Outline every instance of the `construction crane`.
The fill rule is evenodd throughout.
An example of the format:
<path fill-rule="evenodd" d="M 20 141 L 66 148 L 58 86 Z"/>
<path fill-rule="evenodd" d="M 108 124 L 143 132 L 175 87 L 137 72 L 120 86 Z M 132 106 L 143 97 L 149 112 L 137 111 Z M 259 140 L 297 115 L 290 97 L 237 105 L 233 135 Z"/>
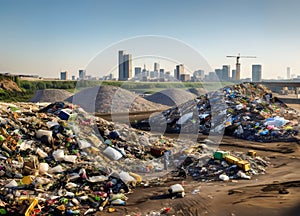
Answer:
<path fill-rule="evenodd" d="M 236 81 L 240 80 L 240 66 L 239 59 L 242 58 L 256 58 L 256 56 L 240 56 L 240 52 L 237 56 L 225 56 L 228 58 L 236 58 L 236 70 L 235 79 Z"/>

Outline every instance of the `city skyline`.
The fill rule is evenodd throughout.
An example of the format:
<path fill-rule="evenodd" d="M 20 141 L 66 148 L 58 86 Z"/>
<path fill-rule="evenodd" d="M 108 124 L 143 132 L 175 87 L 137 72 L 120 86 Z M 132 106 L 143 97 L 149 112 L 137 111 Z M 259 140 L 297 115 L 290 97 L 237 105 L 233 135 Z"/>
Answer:
<path fill-rule="evenodd" d="M 231 69 L 235 69 L 235 59 L 226 59 L 226 55 L 254 55 L 259 57 L 255 60 L 241 59 L 242 71 L 241 78 L 251 77 L 251 64 L 262 64 L 264 69 L 263 79 L 281 76 L 287 76 L 286 68 L 290 66 L 290 76 L 300 74 L 300 66 L 297 59 L 300 53 L 300 31 L 297 27 L 300 23 L 297 13 L 300 3 L 295 0 L 282 1 L 276 0 L 270 0 L 245 2 L 234 0 L 224 1 L 190 1 L 186 4 L 179 1 L 156 1 L 146 2 L 142 5 L 138 1 L 130 0 L 126 2 L 112 1 L 89 1 L 85 3 L 78 1 L 39 1 L 29 0 L 25 2 L 2 0 L 0 10 L 1 33 L 0 38 L 0 72 L 32 74 L 47 77 L 53 77 L 61 71 L 67 70 L 70 76 L 76 75 L 79 68 L 86 69 L 87 64 L 102 50 L 108 46 L 121 40 L 139 35 L 160 35 L 175 38 L 188 44 L 202 54 L 212 68 L 218 68 L 222 65 L 231 65 Z M 181 11 L 180 17 L 174 11 Z M 127 11 L 124 15 L 123 11 Z"/>

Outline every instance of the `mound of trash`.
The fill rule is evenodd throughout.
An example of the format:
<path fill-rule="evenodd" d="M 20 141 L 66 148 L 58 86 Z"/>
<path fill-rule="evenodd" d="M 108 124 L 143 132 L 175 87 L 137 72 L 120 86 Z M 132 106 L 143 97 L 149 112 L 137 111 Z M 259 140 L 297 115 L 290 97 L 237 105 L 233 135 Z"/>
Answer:
<path fill-rule="evenodd" d="M 96 87 L 85 89 L 77 93 L 73 96 L 67 99 L 67 101 L 81 106 L 83 108 L 88 112 L 107 113 L 135 112 L 141 111 L 162 110 L 167 109 L 167 107 L 162 105 L 150 102 L 132 92 L 119 87 L 111 86 L 99 86 L 101 87 Z"/>
<path fill-rule="evenodd" d="M 197 99 L 189 101 L 185 103 L 162 112 L 160 115 L 155 116 L 148 120 L 144 120 L 134 125 L 134 127 L 139 127 L 139 124 L 143 124 L 143 128 L 147 130 L 154 121 L 158 124 L 167 124 L 166 131 L 168 132 L 179 133 L 183 131 L 187 131 L 196 130 L 206 135 L 211 133 L 228 135 L 248 140 L 261 142 L 284 141 L 293 141 L 297 140 L 296 135 L 298 135 L 300 115 L 294 110 L 290 108 L 279 100 L 273 97 L 271 91 L 264 86 L 255 84 L 246 83 L 223 88 L 215 92 L 210 92 L 204 95 L 198 95 Z"/>
<path fill-rule="evenodd" d="M 31 100 L 30 98 L 30 102 L 35 102 L 33 103 L 40 102 L 50 102 L 50 103 L 58 101 L 63 101 L 72 96 L 73 94 L 65 90 L 57 89 L 45 89 L 41 90 L 37 90 L 35 93 L 35 94 Z"/>
<path fill-rule="evenodd" d="M 51 215 L 81 215 L 94 214 L 98 211 L 104 211 L 113 212 L 115 206 L 126 205 L 128 199 L 126 195 L 131 192 L 133 188 L 151 185 L 155 186 L 159 181 L 156 177 L 163 176 L 171 170 L 185 163 L 185 168 L 193 163 L 187 164 L 186 156 L 195 155 L 195 149 L 206 150 L 201 153 L 212 157 L 213 149 L 207 144 L 203 143 L 195 148 L 194 142 L 188 140 L 172 139 L 161 135 L 157 135 L 135 129 L 125 124 L 110 122 L 89 114 L 80 107 L 72 104 L 61 102 L 56 102 L 48 105 L 28 103 L 0 103 L 0 177 L 1 187 L 0 191 L 1 203 L 0 210 L 1 214 L 20 215 L 44 214 Z M 176 184 L 170 187 L 169 192 L 171 197 L 184 197 L 184 190 L 182 186 Z M 237 163 L 237 170 L 241 170 L 240 177 L 248 176 L 247 172 L 256 172 L 256 164 L 251 163 L 250 170 L 246 170 Z M 226 167 L 223 161 L 222 166 Z M 153 176 L 157 180 L 152 180 Z"/>
<path fill-rule="evenodd" d="M 167 173 L 167 166 L 173 165 L 164 163 L 161 157 L 165 151 L 171 149 L 175 152 L 176 148 L 180 148 L 188 142 L 171 139 L 136 130 L 126 125 L 109 122 L 89 114 L 79 107 L 72 104 L 66 104 L 61 101 L 47 105 L 24 103 L 0 103 L 0 141 L 1 145 L 0 154 L 0 177 L 1 187 L 0 191 L 1 203 L 0 211 L 13 215 L 23 215 L 27 212 L 56 215 L 73 214 L 81 215 L 101 211 L 107 206 L 126 205 L 127 195 L 135 185 L 144 184 L 142 174 L 153 175 L 157 176 L 159 172 Z"/>
<path fill-rule="evenodd" d="M 190 92 L 183 89 L 173 88 L 171 89 L 166 89 L 161 91 L 145 97 L 145 99 L 154 103 L 161 104 L 168 106 L 177 106 L 195 98 L 195 95 Z"/>

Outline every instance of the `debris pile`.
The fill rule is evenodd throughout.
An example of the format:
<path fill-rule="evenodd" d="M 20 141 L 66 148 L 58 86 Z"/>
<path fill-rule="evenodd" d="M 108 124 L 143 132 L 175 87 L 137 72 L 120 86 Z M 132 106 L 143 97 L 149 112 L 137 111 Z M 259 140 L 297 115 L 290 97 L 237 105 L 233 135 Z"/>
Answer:
<path fill-rule="evenodd" d="M 192 176 L 194 180 L 203 181 L 215 181 L 220 180 L 225 181 L 237 179 L 250 179 L 254 175 L 265 174 L 266 168 L 270 163 L 268 158 L 264 158 L 251 154 L 252 150 L 247 154 L 240 152 L 231 152 L 219 151 L 215 151 L 212 158 L 211 154 L 204 153 L 198 149 L 192 152 L 185 160 L 181 165 L 180 169 L 174 172 L 175 175 L 177 171 L 184 170 L 188 175 Z"/>
<path fill-rule="evenodd" d="M 130 128 L 126 125 L 112 123 L 90 115 L 78 106 L 57 102 L 41 107 L 37 104 L 24 103 L 12 104 L 0 103 L 0 123 L 1 127 L 0 134 L 0 165 L 1 187 L 0 191 L 1 203 L 0 212 L 14 215 L 28 215 L 32 214 L 39 215 L 77 215 L 93 214 L 97 211 L 114 211 L 106 206 L 126 205 L 127 198 L 126 194 L 130 192 L 132 188 L 139 184 L 144 184 L 142 174 L 151 175 L 151 173 L 167 172 L 169 164 L 165 157 L 159 157 L 167 153 L 168 157 L 176 148 L 181 148 L 185 144 L 181 141 L 153 135 Z"/>
<path fill-rule="evenodd" d="M 298 140 L 294 137 L 298 134 L 298 123 L 300 119 L 300 115 L 294 110 L 286 106 L 285 104 L 273 97 L 271 91 L 261 85 L 246 83 L 223 88 L 219 91 L 214 92 L 210 92 L 204 95 L 200 95 L 196 100 L 191 100 L 183 104 L 164 111 L 159 115 L 153 117 L 149 120 L 145 120 L 136 124 L 135 127 L 139 127 L 139 125 L 143 125 L 142 129 L 147 129 L 147 122 L 149 126 L 154 122 L 166 122 L 167 128 L 167 132 L 171 132 L 178 133 L 184 131 L 196 130 L 206 135 L 213 133 L 218 134 L 223 134 L 248 140 L 261 142 L 284 141 L 293 141 Z"/>

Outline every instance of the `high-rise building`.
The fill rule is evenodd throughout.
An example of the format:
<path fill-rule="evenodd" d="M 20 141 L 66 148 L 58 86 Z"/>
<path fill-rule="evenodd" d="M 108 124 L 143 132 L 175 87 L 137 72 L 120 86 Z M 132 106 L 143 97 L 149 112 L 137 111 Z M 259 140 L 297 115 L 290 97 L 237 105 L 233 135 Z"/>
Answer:
<path fill-rule="evenodd" d="M 159 72 L 160 68 L 160 67 L 159 63 L 155 62 L 154 65 L 154 71 Z"/>
<path fill-rule="evenodd" d="M 239 81 L 240 79 L 241 66 L 240 63 L 236 63 L 236 68 L 235 81 Z"/>
<path fill-rule="evenodd" d="M 132 77 L 132 58 L 131 54 L 125 54 L 125 52 L 124 50 L 120 50 L 119 53 L 119 80 L 124 81 L 126 81 Z"/>
<path fill-rule="evenodd" d="M 262 66 L 260 65 L 252 65 L 252 81 L 255 82 L 259 82 L 261 81 L 262 73 Z"/>
<path fill-rule="evenodd" d="M 290 79 L 291 78 L 290 67 L 287 67 L 287 79 Z"/>
<path fill-rule="evenodd" d="M 150 71 L 150 78 L 153 78 L 151 79 L 155 78 L 155 72 L 154 71 Z"/>
<path fill-rule="evenodd" d="M 124 63 L 123 65 L 124 61 L 124 52 L 125 54 L 124 50 L 119 50 L 118 62 L 119 66 L 118 64 L 119 70 L 119 80 L 123 80 L 124 76 Z"/>
<path fill-rule="evenodd" d="M 223 80 L 222 79 L 223 70 L 221 69 L 215 69 L 215 73 L 219 80 Z"/>
<path fill-rule="evenodd" d="M 68 78 L 68 72 L 66 71 L 62 71 L 60 74 L 60 80 L 67 80 Z"/>
<path fill-rule="evenodd" d="M 182 74 L 184 74 L 184 65 L 182 64 L 178 65 L 176 65 L 176 74 L 174 69 L 175 77 L 175 79 L 180 80 L 181 77 L 179 76 Z"/>
<path fill-rule="evenodd" d="M 81 70 L 83 69 L 79 70 L 79 80 L 85 80 L 86 78 L 86 70 Z"/>
<path fill-rule="evenodd" d="M 141 76 L 140 75 L 142 71 L 142 68 L 140 67 L 135 67 L 135 77 Z"/>
<path fill-rule="evenodd" d="M 236 80 L 236 70 L 233 69 L 232 71 L 232 75 L 231 80 L 234 81 Z"/>
<path fill-rule="evenodd" d="M 196 70 L 196 72 L 195 70 L 193 74 L 194 80 L 203 80 L 205 76 L 204 75 L 204 70 Z"/>
<path fill-rule="evenodd" d="M 159 76 L 160 78 L 164 78 L 164 69 L 160 69 L 159 72 Z"/>
<path fill-rule="evenodd" d="M 222 78 L 220 78 L 224 81 L 228 81 L 230 76 L 230 65 L 223 65 L 222 70 Z"/>

